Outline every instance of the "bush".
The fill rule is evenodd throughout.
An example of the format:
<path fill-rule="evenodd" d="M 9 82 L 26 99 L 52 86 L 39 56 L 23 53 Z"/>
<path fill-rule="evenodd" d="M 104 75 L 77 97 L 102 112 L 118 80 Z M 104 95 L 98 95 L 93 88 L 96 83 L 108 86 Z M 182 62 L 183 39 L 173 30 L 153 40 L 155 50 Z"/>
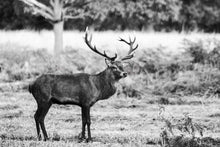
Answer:
<path fill-rule="evenodd" d="M 151 59 L 157 61 L 156 66 L 156 70 L 152 73 L 148 72 L 148 78 L 150 77 L 151 81 L 148 86 L 151 87 L 153 94 L 162 95 L 170 94 L 189 95 L 196 94 L 203 95 L 205 94 L 212 95 L 219 91 L 220 77 L 220 70 L 219 66 L 220 58 L 220 49 L 219 42 L 215 41 L 215 46 L 213 50 L 208 49 L 209 45 L 207 45 L 210 40 L 203 41 L 199 40 L 198 42 L 192 42 L 185 39 L 184 45 L 185 51 L 179 55 L 171 57 L 163 53 L 163 58 L 159 58 L 161 53 L 160 50 L 157 54 L 157 59 Z M 163 60 L 168 59 L 170 60 Z"/>
<path fill-rule="evenodd" d="M 208 53 L 206 49 L 205 50 L 204 45 L 202 41 L 201 40 L 197 42 L 193 42 L 188 40 L 184 40 L 186 41 L 184 42 L 186 47 L 185 50 L 185 52 L 189 54 L 192 58 L 192 61 L 190 62 L 195 63 L 199 63 L 203 64 L 207 62 L 206 61 L 208 58 Z"/>
<path fill-rule="evenodd" d="M 193 118 L 190 117 L 189 114 L 184 114 L 182 117 L 178 118 L 174 118 L 171 116 L 165 116 L 165 109 L 164 107 L 160 107 L 159 117 L 161 122 L 163 122 L 163 127 L 161 128 L 160 139 L 160 143 L 162 147 L 216 147 L 220 145 L 220 141 L 218 139 L 214 139 L 210 137 L 204 137 L 203 135 L 206 130 L 208 127 L 198 123 L 194 122 Z"/>
<path fill-rule="evenodd" d="M 2 75 L 0 79 L 3 83 L 4 82 L 23 81 L 32 78 L 34 78 L 39 75 L 45 73 L 57 73 L 59 74 L 64 73 L 68 74 L 83 71 L 85 67 L 86 66 L 79 63 L 83 60 L 78 58 L 78 53 L 76 52 L 66 52 L 61 55 L 61 59 L 58 60 L 48 53 L 45 49 L 37 50 L 38 51 L 29 50 L 25 49 L 17 50 L 11 48 L 3 50 L 0 50 L 0 64 L 1 68 L 0 75 Z"/>
<path fill-rule="evenodd" d="M 215 46 L 213 50 L 208 49 L 208 42 L 211 40 L 194 42 L 185 40 L 184 45 L 185 51 L 177 55 L 174 55 L 164 52 L 162 47 L 141 51 L 137 55 L 125 68 L 130 76 L 120 82 L 121 89 L 119 93 L 129 97 L 133 97 L 142 98 L 145 93 L 150 93 L 158 95 L 176 94 L 181 95 L 189 95 L 196 94 L 203 95 L 207 93 L 210 95 L 217 94 L 220 86 L 220 46 L 218 41 L 214 40 L 214 44 Z M 28 48 L 18 46 L 10 44 L 0 46 L 2 49 L 0 52 L 0 82 L 6 82 L 23 81 L 34 78 L 43 73 L 70 74 L 81 72 L 84 72 L 94 74 L 101 71 L 105 68 L 105 64 L 102 58 L 94 55 L 89 56 L 85 50 L 77 50 L 71 47 L 67 47 L 58 60 L 48 53 L 46 49 L 41 49 L 33 51 Z"/>

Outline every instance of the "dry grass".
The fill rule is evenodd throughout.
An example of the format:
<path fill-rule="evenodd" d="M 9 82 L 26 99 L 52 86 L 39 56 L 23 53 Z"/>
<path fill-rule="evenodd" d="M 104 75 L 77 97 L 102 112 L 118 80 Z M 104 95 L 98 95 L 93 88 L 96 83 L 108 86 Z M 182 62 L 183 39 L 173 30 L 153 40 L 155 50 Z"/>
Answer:
<path fill-rule="evenodd" d="M 178 52 L 181 50 L 182 44 L 183 39 L 188 39 L 192 41 L 195 41 L 199 39 L 205 40 L 210 39 L 220 39 L 220 35 L 218 34 L 193 33 L 187 34 L 181 33 L 183 34 L 175 33 L 166 33 L 144 32 L 129 31 L 121 32 L 115 32 L 111 31 L 103 32 L 95 32 L 91 31 L 93 34 L 93 41 L 98 47 L 106 50 L 110 50 L 113 52 L 117 51 L 119 52 L 124 49 L 128 47 L 117 41 L 119 37 L 129 38 L 127 36 L 137 36 L 137 42 L 139 45 L 139 49 L 155 48 L 160 46 L 165 47 L 167 51 Z M 25 47 L 32 49 L 39 49 L 44 48 L 51 52 L 53 48 L 53 44 L 54 38 L 52 31 L 42 31 L 38 32 L 26 30 L 21 31 L 0 31 L 0 44 L 4 44 L 20 46 Z M 70 31 L 66 31 L 64 34 L 64 47 L 71 46 L 78 49 L 88 49 L 83 40 L 84 32 Z M 209 48 L 213 48 L 212 44 L 209 44 Z"/>
<path fill-rule="evenodd" d="M 0 93 L 0 100 L 1 101 L 0 108 L 0 142 L 1 146 L 34 146 L 58 146 L 105 146 L 158 146 L 159 135 L 161 131 L 162 123 L 159 119 L 159 106 L 157 102 L 159 97 L 152 96 L 147 94 L 145 98 L 139 99 L 113 96 L 113 97 L 107 100 L 98 102 L 93 108 L 92 106 L 91 115 L 92 123 L 91 128 L 94 141 L 93 143 L 86 144 L 77 142 L 77 137 L 81 129 L 81 119 L 80 108 L 76 106 L 63 106 L 53 105 L 46 118 L 45 123 L 51 140 L 47 142 L 38 142 L 36 136 L 36 130 L 33 115 L 36 109 L 36 103 L 32 96 L 28 92 L 23 93 Z M 177 118 L 182 117 L 183 113 L 189 113 L 193 120 L 202 124 L 208 126 L 208 130 L 204 133 L 204 136 L 209 136 L 215 138 L 220 135 L 219 114 L 220 110 L 219 106 L 220 100 L 215 98 L 211 98 L 206 101 L 202 105 L 199 98 L 195 97 L 185 97 L 180 101 L 187 101 L 187 103 L 180 105 L 175 104 L 173 105 L 166 105 L 165 107 L 167 115 L 171 115 Z M 198 101 L 198 103 L 189 103 Z M 177 101 L 178 97 L 173 100 Z"/>
<path fill-rule="evenodd" d="M 56 147 L 65 146 L 84 146 L 82 147 L 92 146 L 159 146 L 158 142 L 159 140 L 161 129 L 163 123 L 160 121 L 158 113 L 161 104 L 166 104 L 165 108 L 168 116 L 172 116 L 176 118 L 182 117 L 183 113 L 189 113 L 191 118 L 196 122 L 198 122 L 208 127 L 204 135 L 209 137 L 216 138 L 220 135 L 220 124 L 219 120 L 220 112 L 220 100 L 214 97 L 210 98 L 203 97 L 189 96 L 176 97 L 172 98 L 167 96 L 158 96 L 147 94 L 148 89 L 151 85 L 147 85 L 147 76 L 143 74 L 133 75 L 121 81 L 122 85 L 132 86 L 141 91 L 141 97 L 131 98 L 121 95 L 113 97 L 107 100 L 98 102 L 91 110 L 91 114 L 92 124 L 91 128 L 94 139 L 94 143 L 78 143 L 77 137 L 81 130 L 81 119 L 80 108 L 76 106 L 62 106 L 54 105 L 50 110 L 46 118 L 46 125 L 50 138 L 48 142 L 37 141 L 35 125 L 33 116 L 36 109 L 36 103 L 32 96 L 26 92 L 18 92 L 21 88 L 12 92 L 10 90 L 11 85 L 0 91 L 0 146 L 19 146 L 23 147 L 36 146 Z M 220 39 L 220 34 L 204 34 L 200 33 L 184 34 L 170 33 L 172 34 L 158 33 L 130 32 L 94 32 L 94 43 L 101 48 L 111 50 L 111 52 L 121 52 L 128 47 L 117 41 L 118 37 L 136 36 L 141 50 L 141 56 L 136 56 L 136 60 L 143 56 L 144 58 L 143 50 L 163 46 L 169 51 L 176 53 L 181 51 L 182 43 L 184 37 L 191 40 L 204 39 Z M 24 54 L 15 58 L 18 49 L 28 49 L 35 50 L 44 48 L 51 52 L 53 47 L 53 36 L 52 32 L 42 31 L 38 33 L 29 31 L 8 32 L 0 31 L 0 50 L 3 49 L 10 52 L 4 56 L 11 55 L 9 59 L 24 60 Z M 92 73 L 92 70 L 99 71 L 103 69 L 104 61 L 102 61 L 89 51 L 83 40 L 83 32 L 64 32 L 64 46 L 71 46 L 74 50 L 73 58 L 74 62 L 81 63 L 85 68 L 85 72 Z M 213 44 L 208 42 L 206 48 L 213 49 Z M 39 71 L 43 64 L 38 63 L 35 69 Z M 13 71 L 19 71 L 20 66 L 14 67 Z M 31 60 L 30 63 L 35 62 L 39 62 L 39 60 Z M 160 81 L 156 81 L 160 87 L 161 85 Z M 9 64 L 11 69 L 14 66 Z M 94 66 L 94 62 L 98 64 Z M 4 79 L 3 75 L 0 79 Z M 15 83 L 10 83 L 15 86 Z"/>

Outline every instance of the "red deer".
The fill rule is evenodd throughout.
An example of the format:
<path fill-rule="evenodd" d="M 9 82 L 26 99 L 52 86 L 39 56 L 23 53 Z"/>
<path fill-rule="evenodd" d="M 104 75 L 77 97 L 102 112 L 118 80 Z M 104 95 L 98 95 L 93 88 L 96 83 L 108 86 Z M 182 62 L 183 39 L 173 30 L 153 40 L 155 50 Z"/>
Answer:
<path fill-rule="evenodd" d="M 69 75 L 64 75 L 46 74 L 42 75 L 36 79 L 33 83 L 29 85 L 29 91 L 35 99 L 37 103 L 37 110 L 34 116 L 36 125 L 38 140 L 41 140 L 40 127 L 44 136 L 44 141 L 48 140 L 47 130 L 45 129 L 44 120 L 47 113 L 52 104 L 68 104 L 77 105 L 81 107 L 82 126 L 82 131 L 80 137 L 80 141 L 86 140 L 87 141 L 91 141 L 90 120 L 90 107 L 94 105 L 97 101 L 107 99 L 115 94 L 116 90 L 115 83 L 128 75 L 124 72 L 122 62 L 132 58 L 135 50 L 138 48 L 138 45 L 134 46 L 135 40 L 137 39 L 131 40 L 129 37 L 129 41 L 120 38 L 119 42 L 120 41 L 124 42 L 130 46 L 130 48 L 127 55 L 120 60 L 116 60 L 117 54 L 113 57 L 109 57 L 105 52 L 103 53 L 99 52 L 96 48 L 96 46 L 93 46 L 91 42 L 93 36 L 88 34 L 88 30 L 86 30 L 85 37 L 85 42 L 91 50 L 100 55 L 104 57 L 107 65 L 107 68 L 103 71 L 95 75 L 91 75 L 86 73 L 81 73 Z M 85 129 L 87 125 L 87 140 L 85 134 Z"/>

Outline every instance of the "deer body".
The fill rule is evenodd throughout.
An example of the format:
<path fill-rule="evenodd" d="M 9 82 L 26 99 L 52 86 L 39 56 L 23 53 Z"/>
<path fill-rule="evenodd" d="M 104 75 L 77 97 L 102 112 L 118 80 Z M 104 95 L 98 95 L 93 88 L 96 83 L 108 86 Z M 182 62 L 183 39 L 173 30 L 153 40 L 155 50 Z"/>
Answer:
<path fill-rule="evenodd" d="M 113 57 L 107 56 L 105 52 L 103 53 L 99 52 L 96 47 L 91 44 L 92 37 L 88 38 L 88 34 L 86 31 L 85 37 L 85 41 L 89 48 L 96 53 L 104 57 L 108 68 L 96 75 L 92 75 L 84 73 L 75 74 L 69 75 L 63 75 L 45 74 L 39 77 L 29 86 L 29 90 L 34 97 L 37 103 L 37 110 L 34 116 L 35 119 L 38 138 L 40 140 L 41 138 L 40 131 L 40 127 L 44 136 L 44 140 L 47 140 L 48 138 L 47 132 L 44 123 L 44 119 L 52 104 L 70 104 L 77 105 L 81 107 L 82 129 L 80 140 L 84 140 L 91 141 L 91 137 L 90 124 L 91 124 L 90 117 L 90 107 L 94 105 L 98 100 L 103 100 L 108 98 L 115 94 L 116 90 L 115 83 L 119 81 L 122 78 L 126 77 L 127 73 L 123 71 L 123 66 L 122 61 L 132 58 L 134 50 L 139 46 L 133 47 L 135 40 L 128 42 L 122 39 L 120 41 L 124 42 L 130 46 L 130 49 L 127 56 L 116 62 L 117 54 Z M 85 131 L 87 125 L 88 139 L 85 138 Z"/>
<path fill-rule="evenodd" d="M 47 74 L 43 75 L 36 79 L 36 80 L 33 84 L 29 86 L 29 90 L 34 97 L 38 105 L 38 108 L 35 114 L 35 118 L 38 137 L 39 141 L 41 139 L 40 130 L 40 125 L 44 136 L 44 140 L 48 140 L 48 136 L 44 124 L 44 119 L 48 111 L 52 104 L 71 104 L 80 106 L 82 109 L 82 135 L 80 139 L 85 139 L 85 127 L 87 124 L 88 134 L 88 141 L 91 140 L 90 125 L 90 107 L 95 104 L 99 100 L 106 99 L 113 95 L 116 91 L 115 82 L 119 80 L 119 76 L 121 79 L 123 75 L 118 75 L 117 77 L 113 76 L 110 68 L 107 69 L 100 73 L 96 75 L 91 75 L 83 73 L 76 74 L 70 75 L 59 75 Z"/>
<path fill-rule="evenodd" d="M 108 75 L 107 71 L 106 70 L 96 75 L 91 75 L 83 73 L 76 74 L 70 75 L 59 75 L 47 74 L 40 76 L 31 86 L 30 84 L 29 90 L 34 96 L 38 104 L 39 103 L 46 102 L 50 103 L 65 104 L 72 104 L 77 105 L 81 107 L 86 106 L 92 106 L 96 101 L 106 99 L 113 95 L 116 91 L 115 83 L 116 81 Z M 39 92 L 40 93 L 45 96 L 43 97 L 39 97 L 38 99 Z"/>

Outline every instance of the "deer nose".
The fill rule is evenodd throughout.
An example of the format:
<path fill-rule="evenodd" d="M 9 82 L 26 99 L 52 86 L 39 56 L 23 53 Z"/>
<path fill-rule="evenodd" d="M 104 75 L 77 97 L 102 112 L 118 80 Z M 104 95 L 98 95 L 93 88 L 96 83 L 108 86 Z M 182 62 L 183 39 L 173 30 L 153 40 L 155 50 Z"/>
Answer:
<path fill-rule="evenodd" d="M 127 73 L 125 71 L 123 74 L 123 77 L 127 77 Z"/>

